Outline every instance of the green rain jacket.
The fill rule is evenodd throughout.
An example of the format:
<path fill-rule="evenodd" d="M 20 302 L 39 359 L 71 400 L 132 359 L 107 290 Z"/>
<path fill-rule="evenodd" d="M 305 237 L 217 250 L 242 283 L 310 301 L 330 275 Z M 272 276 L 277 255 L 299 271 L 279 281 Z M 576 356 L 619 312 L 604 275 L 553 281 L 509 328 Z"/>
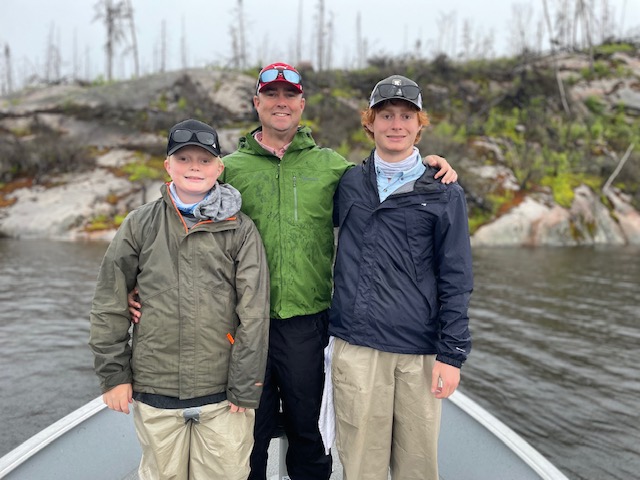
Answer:
<path fill-rule="evenodd" d="M 340 179 L 347 169 L 353 165 L 331 149 L 317 147 L 308 127 L 300 127 L 282 159 L 262 148 L 253 136 L 260 128 L 241 138 L 236 151 L 223 159 L 225 166 L 221 179 L 239 190 L 243 198 L 242 211 L 251 217 L 260 232 L 267 254 L 271 282 L 271 318 L 285 318 L 316 313 L 328 308 L 331 302 L 332 282 L 332 266 L 334 253 L 333 198 Z"/>
<path fill-rule="evenodd" d="M 226 392 L 229 401 L 241 407 L 257 408 L 262 390 L 256 383 L 264 380 L 268 342 L 268 274 L 264 248 L 254 223 L 241 212 L 222 222 L 202 221 L 188 230 L 164 184 L 161 198 L 132 211 L 119 228 L 104 257 L 98 278 L 91 311 L 90 345 L 95 357 L 95 367 L 103 392 L 123 383 L 133 383 L 133 391 L 186 399 Z M 138 285 L 143 314 L 140 324 L 135 324 L 131 333 L 126 294 Z"/>

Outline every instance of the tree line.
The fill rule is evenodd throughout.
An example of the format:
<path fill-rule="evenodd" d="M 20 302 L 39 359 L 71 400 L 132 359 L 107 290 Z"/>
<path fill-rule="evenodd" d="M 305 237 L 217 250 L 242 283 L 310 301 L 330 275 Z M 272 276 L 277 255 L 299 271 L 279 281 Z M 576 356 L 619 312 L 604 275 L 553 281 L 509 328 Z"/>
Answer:
<path fill-rule="evenodd" d="M 85 72 L 81 71 L 81 54 L 75 37 L 71 61 L 64 59 L 60 40 L 53 24 L 46 39 L 45 58 L 43 65 L 32 66 L 31 73 L 16 81 L 17 71 L 9 42 L 0 43 L 2 58 L 0 62 L 0 92 L 4 95 L 13 92 L 16 87 L 37 83 L 58 83 L 66 81 L 93 81 L 98 77 L 108 81 L 124 77 L 115 73 L 129 70 L 133 78 L 141 76 L 140 54 L 138 44 L 135 12 L 132 0 L 98 0 L 94 5 L 93 21 L 102 25 L 104 33 L 103 49 L 105 60 L 104 73 L 96 77 L 89 70 L 90 51 L 85 51 Z M 509 28 L 509 42 L 514 56 L 525 52 L 592 51 L 593 45 L 625 37 L 625 0 L 621 12 L 616 12 L 610 0 L 542 0 L 542 13 L 536 17 L 532 3 L 513 3 Z M 413 39 L 406 37 L 403 57 L 423 60 L 445 56 L 454 60 L 489 59 L 495 57 L 496 32 L 483 30 L 468 19 L 459 20 L 457 12 L 438 14 L 435 42 L 425 42 L 420 35 Z M 291 49 L 287 54 L 295 63 L 311 67 L 317 71 L 331 70 L 338 64 L 335 41 L 335 12 L 327 10 L 325 0 L 316 0 L 313 4 L 299 0 L 294 38 L 284 39 Z M 242 70 L 260 64 L 261 58 L 268 56 L 266 41 L 260 42 L 251 34 L 251 40 L 262 44 L 262 48 L 250 47 L 247 31 L 248 19 L 243 0 L 235 0 L 229 30 L 231 48 L 225 66 Z M 355 20 L 355 44 L 342 63 L 349 69 L 366 68 L 372 58 L 388 55 L 385 51 L 373 51 L 370 41 L 363 32 L 362 17 L 359 11 Z M 166 22 L 162 19 L 159 38 L 154 47 L 152 73 L 164 73 L 168 64 L 168 46 Z M 184 69 L 189 67 L 186 31 L 183 18 L 179 48 L 180 68 Z M 72 65 L 71 79 L 62 75 L 63 63 Z M 312 22 L 311 28 L 304 29 L 304 21 L 307 17 Z M 302 47 L 306 41 L 310 47 L 304 54 Z"/>

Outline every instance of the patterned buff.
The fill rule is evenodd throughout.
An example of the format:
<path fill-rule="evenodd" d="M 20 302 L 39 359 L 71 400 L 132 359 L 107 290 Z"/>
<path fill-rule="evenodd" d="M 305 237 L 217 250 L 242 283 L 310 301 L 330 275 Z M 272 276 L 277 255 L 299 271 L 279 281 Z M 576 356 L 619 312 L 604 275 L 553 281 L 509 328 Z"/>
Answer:
<path fill-rule="evenodd" d="M 234 215 L 240 210 L 242 203 L 241 195 L 237 189 L 228 184 L 224 184 L 216 183 L 208 196 L 196 205 L 193 210 L 193 215 L 197 218 L 201 220 L 211 219 L 215 222 L 224 220 Z"/>

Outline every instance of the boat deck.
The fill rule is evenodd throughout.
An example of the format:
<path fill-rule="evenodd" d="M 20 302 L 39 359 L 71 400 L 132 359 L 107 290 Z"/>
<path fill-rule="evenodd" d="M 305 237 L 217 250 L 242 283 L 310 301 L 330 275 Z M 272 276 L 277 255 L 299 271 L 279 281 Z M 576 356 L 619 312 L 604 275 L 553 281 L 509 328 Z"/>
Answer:
<path fill-rule="evenodd" d="M 11 480 L 45 479 L 50 480 L 136 480 L 140 451 L 131 415 L 125 415 L 108 410 L 99 397 L 47 428 L 0 459 L 0 478 Z M 561 472 L 512 430 L 461 392 L 457 392 L 443 403 L 439 456 L 440 479 L 445 480 L 471 479 L 476 480 L 569 480 Z M 280 452 L 287 439 L 274 439 L 271 444 L 268 470 L 269 480 L 286 480 Z M 342 468 L 335 452 L 333 480 L 343 479 Z"/>

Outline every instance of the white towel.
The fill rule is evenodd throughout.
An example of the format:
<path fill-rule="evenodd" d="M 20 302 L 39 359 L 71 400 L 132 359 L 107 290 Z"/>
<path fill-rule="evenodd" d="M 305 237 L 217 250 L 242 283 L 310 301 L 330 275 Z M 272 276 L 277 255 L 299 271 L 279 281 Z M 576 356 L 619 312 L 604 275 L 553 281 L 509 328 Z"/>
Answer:
<path fill-rule="evenodd" d="M 335 440 L 335 414 L 333 400 L 333 390 L 331 378 L 331 362 L 335 337 L 331 336 L 328 344 L 324 351 L 324 360 L 325 376 L 324 385 L 319 422 L 319 428 L 323 441 L 325 449 L 325 454 L 329 454 L 331 448 Z"/>

